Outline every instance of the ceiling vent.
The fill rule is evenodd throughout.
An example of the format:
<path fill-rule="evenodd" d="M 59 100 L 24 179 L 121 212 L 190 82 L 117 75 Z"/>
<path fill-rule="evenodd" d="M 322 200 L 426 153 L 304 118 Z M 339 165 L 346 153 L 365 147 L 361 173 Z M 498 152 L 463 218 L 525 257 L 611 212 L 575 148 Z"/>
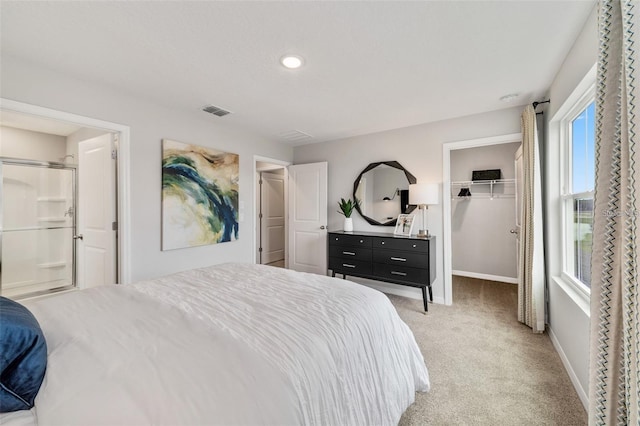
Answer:
<path fill-rule="evenodd" d="M 208 105 L 202 108 L 203 111 L 210 113 L 219 117 L 222 117 L 231 113 L 231 112 L 221 108 L 212 105 Z"/>
<path fill-rule="evenodd" d="M 290 130 L 292 131 L 287 131 L 279 134 L 278 137 L 286 142 L 290 142 L 295 143 L 305 141 L 312 138 L 312 136 L 303 132 L 296 130 Z"/>

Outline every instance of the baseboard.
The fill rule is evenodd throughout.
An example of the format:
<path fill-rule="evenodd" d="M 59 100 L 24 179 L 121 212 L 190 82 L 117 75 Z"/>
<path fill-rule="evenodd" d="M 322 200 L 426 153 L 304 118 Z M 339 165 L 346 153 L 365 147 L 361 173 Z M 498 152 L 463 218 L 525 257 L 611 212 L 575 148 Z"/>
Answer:
<path fill-rule="evenodd" d="M 553 345 L 560 357 L 565 368 L 576 391 L 586 411 L 588 411 L 588 396 L 578 379 L 572 367 L 559 342 L 552 329 L 548 327 L 548 333 Z"/>
<path fill-rule="evenodd" d="M 486 274 L 456 270 L 452 270 L 452 275 L 462 276 L 465 277 L 474 278 L 493 281 L 503 282 L 513 284 L 517 284 L 517 278 L 509 277 L 498 276 L 494 275 Z"/>

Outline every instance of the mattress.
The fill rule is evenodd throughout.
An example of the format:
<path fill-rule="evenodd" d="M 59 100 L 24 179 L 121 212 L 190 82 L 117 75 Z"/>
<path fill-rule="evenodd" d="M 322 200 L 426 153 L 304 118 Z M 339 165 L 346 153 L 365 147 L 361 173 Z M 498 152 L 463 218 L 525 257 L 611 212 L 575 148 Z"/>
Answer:
<path fill-rule="evenodd" d="M 416 391 L 429 391 L 429 377 L 424 361 L 412 333 L 383 293 L 348 281 L 260 265 L 224 264 L 128 285 L 104 286 L 25 303 L 41 324 L 49 349 L 47 371 L 33 410 L 18 418 L 19 424 L 60 425 L 201 425 L 205 424 L 296 425 L 394 425 L 414 399 Z"/>

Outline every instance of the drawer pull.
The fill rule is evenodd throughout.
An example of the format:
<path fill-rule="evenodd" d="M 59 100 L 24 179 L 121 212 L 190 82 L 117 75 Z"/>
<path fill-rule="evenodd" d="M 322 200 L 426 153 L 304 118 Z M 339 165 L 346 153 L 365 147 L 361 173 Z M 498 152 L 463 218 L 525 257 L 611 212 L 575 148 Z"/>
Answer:
<path fill-rule="evenodd" d="M 383 241 L 380 243 L 383 245 L 386 243 Z"/>
<path fill-rule="evenodd" d="M 360 243 L 363 243 L 363 240 L 360 240 Z"/>
<path fill-rule="evenodd" d="M 404 276 L 408 275 L 406 274 L 408 273 L 393 271 L 389 272 L 393 275 Z"/>
<path fill-rule="evenodd" d="M 356 268 L 356 266 L 355 265 L 347 264 L 343 263 L 342 266 L 345 267 L 352 268 Z"/>
<path fill-rule="evenodd" d="M 400 261 L 405 262 L 408 260 L 404 258 L 395 257 L 391 257 L 390 259 L 396 261 Z"/>
<path fill-rule="evenodd" d="M 413 248 L 416 248 L 416 244 L 413 244 Z"/>
<path fill-rule="evenodd" d="M 347 255 L 355 256 L 357 254 L 353 252 L 343 251 L 342 254 Z"/>

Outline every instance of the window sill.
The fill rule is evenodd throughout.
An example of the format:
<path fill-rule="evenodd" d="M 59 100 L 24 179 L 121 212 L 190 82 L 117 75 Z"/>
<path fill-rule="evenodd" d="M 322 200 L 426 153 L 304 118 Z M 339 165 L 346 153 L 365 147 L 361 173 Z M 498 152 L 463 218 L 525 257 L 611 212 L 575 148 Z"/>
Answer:
<path fill-rule="evenodd" d="M 563 277 L 555 276 L 551 278 L 574 302 L 589 318 L 590 316 L 590 297 L 582 291 L 575 288 L 575 284 L 567 281 Z"/>

